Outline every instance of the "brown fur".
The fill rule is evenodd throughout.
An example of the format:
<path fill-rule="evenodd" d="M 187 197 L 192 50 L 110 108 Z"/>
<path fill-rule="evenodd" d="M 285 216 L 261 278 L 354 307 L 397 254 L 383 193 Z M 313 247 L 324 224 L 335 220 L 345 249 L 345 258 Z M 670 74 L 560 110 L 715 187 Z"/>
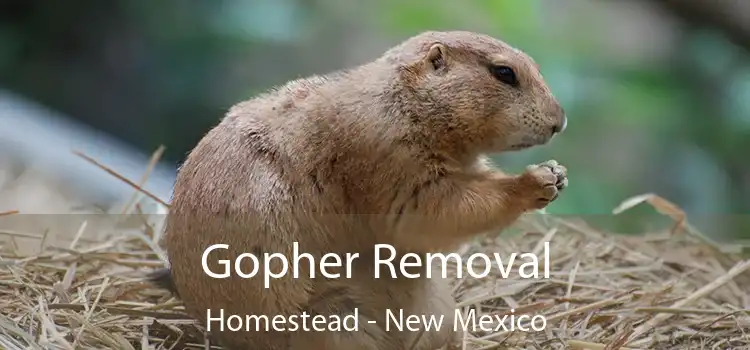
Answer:
<path fill-rule="evenodd" d="M 372 255 L 374 243 L 391 243 L 400 253 L 450 251 L 471 237 L 505 228 L 525 212 L 548 205 L 567 184 L 565 168 L 553 162 L 530 167 L 520 175 L 506 175 L 490 166 L 485 155 L 544 144 L 564 125 L 565 115 L 529 56 L 492 37 L 469 32 L 426 32 L 405 41 L 374 61 L 349 70 L 298 80 L 234 106 L 222 121 L 199 142 L 179 171 L 163 243 L 170 259 L 171 275 L 154 275 L 163 286 L 173 285 L 191 315 L 205 322 L 206 310 L 223 308 L 233 314 L 295 315 L 305 311 L 327 315 L 333 313 L 344 315 L 359 307 L 361 319 L 379 319 L 378 325 L 359 322 L 364 331 L 334 334 L 318 332 L 300 333 L 227 332 L 216 336 L 229 348 L 284 350 L 364 349 L 407 350 L 417 333 L 383 330 L 384 310 L 403 308 L 407 314 L 444 313 L 449 326 L 424 335 L 415 349 L 433 350 L 457 341 L 459 334 L 452 334 L 453 300 L 448 282 L 440 279 L 372 279 Z M 264 290 L 262 278 L 213 279 L 205 275 L 200 264 L 202 252 L 212 244 L 227 243 L 231 249 L 212 254 L 228 260 L 242 253 L 281 253 L 291 257 L 294 241 L 299 242 L 301 250 L 318 258 L 327 253 L 361 253 L 351 279 L 326 280 L 322 276 L 293 278 L 291 272 Z M 488 70 L 488 63 L 508 65 L 514 69 L 520 83 L 516 88 L 497 80 Z"/>

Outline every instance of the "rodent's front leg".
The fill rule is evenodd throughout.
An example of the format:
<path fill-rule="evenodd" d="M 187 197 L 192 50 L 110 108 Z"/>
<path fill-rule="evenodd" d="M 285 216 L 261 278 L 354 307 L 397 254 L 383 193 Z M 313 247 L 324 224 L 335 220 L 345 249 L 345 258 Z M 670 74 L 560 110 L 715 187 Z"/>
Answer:
<path fill-rule="evenodd" d="M 395 222 L 394 240 L 402 248 L 423 251 L 440 250 L 454 245 L 467 237 L 505 228 L 514 222 L 522 214 L 531 210 L 544 208 L 558 197 L 559 193 L 567 186 L 567 169 L 554 161 L 549 161 L 544 163 L 527 167 L 526 171 L 519 175 L 507 175 L 497 172 L 473 173 L 447 171 L 439 178 L 429 181 L 415 189 L 407 204 L 399 215 Z"/>

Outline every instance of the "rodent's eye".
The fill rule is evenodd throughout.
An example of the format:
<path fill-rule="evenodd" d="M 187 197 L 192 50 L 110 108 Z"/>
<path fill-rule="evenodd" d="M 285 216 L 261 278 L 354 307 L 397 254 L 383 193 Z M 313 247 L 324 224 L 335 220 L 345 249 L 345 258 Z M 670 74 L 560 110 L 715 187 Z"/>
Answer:
<path fill-rule="evenodd" d="M 513 86 L 517 86 L 518 82 L 517 77 L 513 69 L 507 66 L 498 66 L 492 65 L 494 66 L 490 66 L 490 70 L 494 77 L 504 83 Z"/>

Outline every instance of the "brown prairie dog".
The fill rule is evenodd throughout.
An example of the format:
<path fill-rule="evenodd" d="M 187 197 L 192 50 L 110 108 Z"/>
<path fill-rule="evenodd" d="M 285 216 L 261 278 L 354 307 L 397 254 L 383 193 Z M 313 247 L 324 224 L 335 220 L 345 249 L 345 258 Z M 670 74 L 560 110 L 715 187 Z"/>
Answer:
<path fill-rule="evenodd" d="M 507 227 L 523 213 L 547 206 L 567 184 L 566 168 L 553 161 L 531 166 L 521 175 L 507 175 L 489 165 L 486 154 L 517 150 L 547 143 L 554 135 L 564 130 L 567 122 L 563 109 L 552 94 L 531 57 L 499 40 L 476 32 L 424 32 L 395 46 L 373 61 L 348 70 L 297 80 L 232 107 L 223 120 L 196 145 L 179 171 L 162 246 L 166 249 L 171 267 L 153 277 L 181 297 L 188 313 L 205 323 L 208 309 L 247 315 L 349 314 L 357 307 L 360 319 L 382 320 L 384 309 L 403 309 L 407 313 L 444 313 L 452 323 L 454 303 L 447 281 L 439 279 L 373 279 L 371 259 L 374 244 L 389 243 L 401 253 L 449 252 L 472 237 Z M 218 271 L 216 259 L 233 259 L 243 253 L 280 253 L 291 257 L 293 242 L 298 242 L 300 250 L 318 259 L 326 253 L 360 253 L 351 279 L 310 278 L 306 270 L 296 279 L 291 273 L 273 280 L 267 289 L 262 278 L 237 278 L 215 279 L 205 275 L 200 257 L 211 244 L 224 243 L 230 248 L 214 251 L 209 267 Z M 386 331 L 380 325 L 362 321 L 358 332 L 211 332 L 223 345 L 231 349 L 309 350 L 352 349 L 408 350 L 417 333 Z M 446 325 L 441 330 L 424 333 L 415 349 L 433 350 L 454 345 L 459 337 Z"/>

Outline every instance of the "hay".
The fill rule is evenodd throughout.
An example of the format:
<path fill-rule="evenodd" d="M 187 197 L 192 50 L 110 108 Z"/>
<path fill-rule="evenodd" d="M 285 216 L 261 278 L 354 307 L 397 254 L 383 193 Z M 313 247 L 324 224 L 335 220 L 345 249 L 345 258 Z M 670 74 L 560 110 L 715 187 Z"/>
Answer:
<path fill-rule="evenodd" d="M 666 232 L 634 237 L 615 236 L 599 232 L 581 222 L 546 217 L 542 221 L 534 218 L 523 222 L 524 233 L 513 237 L 488 238 L 465 246 L 459 253 L 466 255 L 476 252 L 499 253 L 504 256 L 514 252 L 542 253 L 542 242 L 550 242 L 550 279 L 522 280 L 513 272 L 507 280 L 496 275 L 481 279 L 464 278 L 455 281 L 454 294 L 462 310 L 484 315 L 545 315 L 548 324 L 542 332 L 527 332 L 502 329 L 488 332 L 477 331 L 464 335 L 464 349 L 750 349 L 750 262 L 720 251 L 696 235 L 684 234 L 686 222 L 677 219 L 682 230 L 677 233 Z M 208 348 L 202 328 L 185 315 L 179 301 L 144 281 L 144 275 L 161 266 L 160 253 L 154 244 L 158 232 L 145 225 L 142 233 L 115 232 L 108 238 L 84 243 L 81 230 L 66 248 L 53 248 L 34 256 L 3 255 L 0 265 L 0 349 L 159 349 Z M 515 272 L 522 262 L 519 258 L 514 266 Z"/>

